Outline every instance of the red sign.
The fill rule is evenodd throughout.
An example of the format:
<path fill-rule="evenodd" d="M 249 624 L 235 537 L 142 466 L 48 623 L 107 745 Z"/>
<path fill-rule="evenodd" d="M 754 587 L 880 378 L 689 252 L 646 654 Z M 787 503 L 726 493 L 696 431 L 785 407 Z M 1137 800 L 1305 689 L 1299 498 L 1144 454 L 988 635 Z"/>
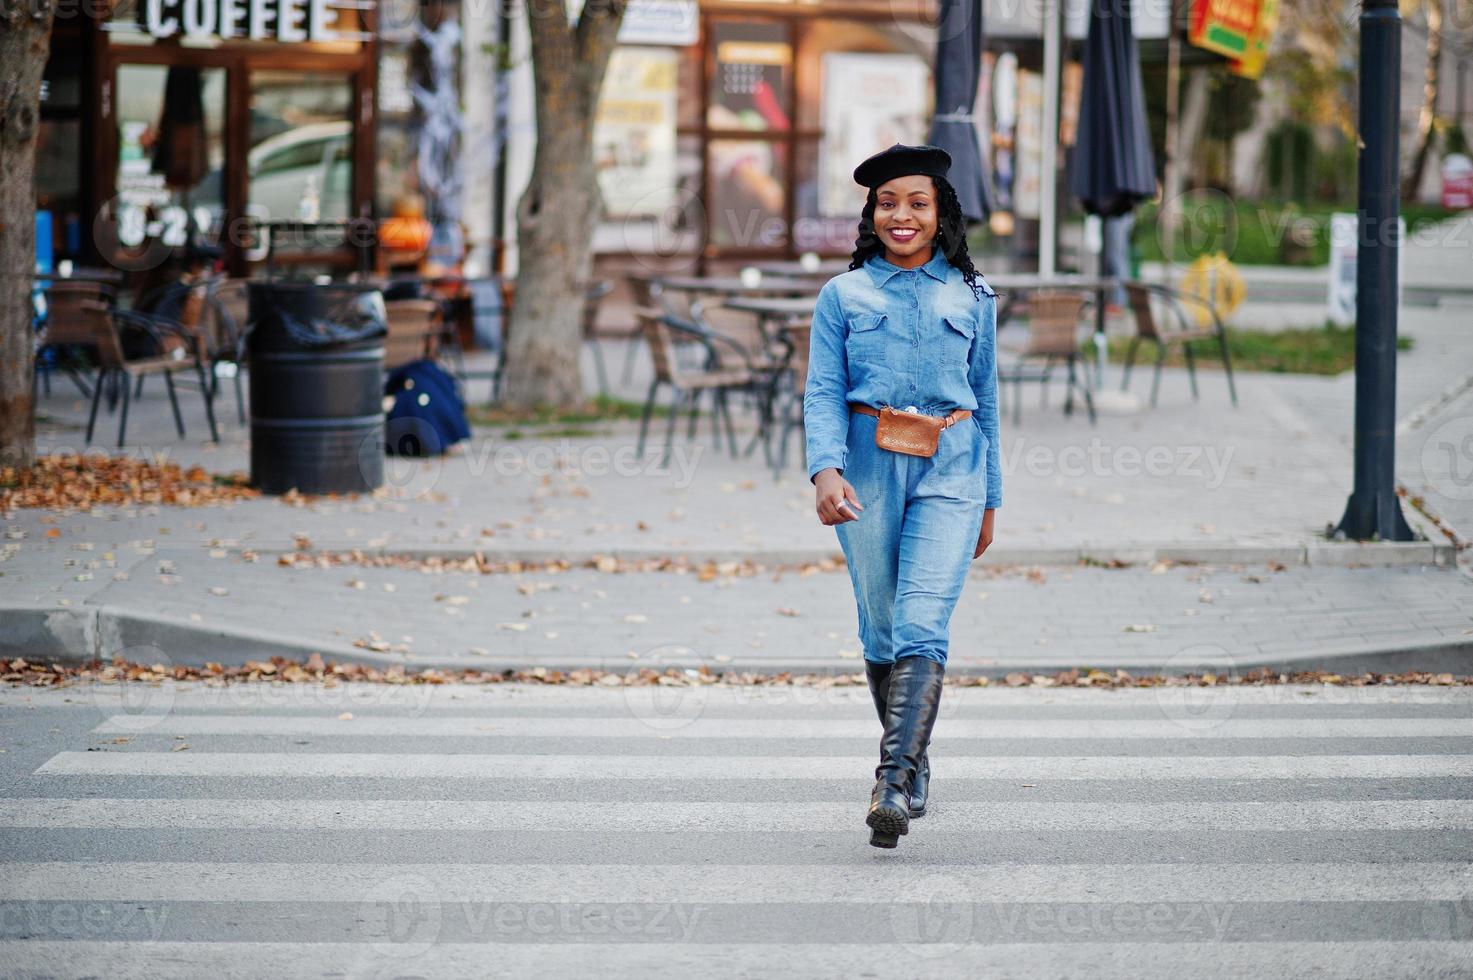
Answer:
<path fill-rule="evenodd" d="M 1463 155 L 1455 154 L 1449 156 L 1444 162 L 1441 173 L 1442 183 L 1440 200 L 1443 207 L 1458 210 L 1473 208 L 1473 160 Z"/>
<path fill-rule="evenodd" d="M 1191 15 L 1189 25 L 1189 40 L 1194 45 L 1234 59 L 1240 58 L 1249 52 L 1259 17 L 1261 0 L 1192 0 Z"/>

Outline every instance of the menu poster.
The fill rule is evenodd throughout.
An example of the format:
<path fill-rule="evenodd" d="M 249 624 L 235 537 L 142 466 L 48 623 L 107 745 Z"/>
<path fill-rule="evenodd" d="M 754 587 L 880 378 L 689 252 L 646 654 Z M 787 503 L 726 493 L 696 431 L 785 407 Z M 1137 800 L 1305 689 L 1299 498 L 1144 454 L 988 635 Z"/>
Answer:
<path fill-rule="evenodd" d="M 708 123 L 712 128 L 751 130 L 786 130 L 791 126 L 784 105 L 788 97 L 788 79 L 791 68 L 792 50 L 786 42 L 755 39 L 728 39 L 716 43 L 717 82 L 708 111 Z"/>
<path fill-rule="evenodd" d="M 676 111 L 678 52 L 672 48 L 620 46 L 612 53 L 594 123 L 595 166 L 608 217 L 661 214 L 675 203 L 676 177 Z"/>
<path fill-rule="evenodd" d="M 834 53 L 823 55 L 821 115 L 824 134 L 819 147 L 818 164 L 820 186 L 819 213 L 826 217 L 857 216 L 863 207 L 867 192 L 853 181 L 852 171 L 863 159 L 896 143 L 915 145 L 925 142 L 933 97 L 929 66 L 920 58 L 904 54 Z"/>
<path fill-rule="evenodd" d="M 1037 219 L 1040 215 L 1041 200 L 1043 135 L 1042 122 L 1044 89 L 1042 76 L 1038 73 L 1019 69 L 1017 76 L 1016 179 L 1014 186 L 1015 213 L 1022 218 Z"/>

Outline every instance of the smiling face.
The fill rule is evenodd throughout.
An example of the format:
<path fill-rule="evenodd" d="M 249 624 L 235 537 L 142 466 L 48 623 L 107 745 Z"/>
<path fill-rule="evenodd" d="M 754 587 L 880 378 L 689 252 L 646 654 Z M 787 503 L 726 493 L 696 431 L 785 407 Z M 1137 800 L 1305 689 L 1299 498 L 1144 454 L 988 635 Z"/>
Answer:
<path fill-rule="evenodd" d="M 938 220 L 934 185 L 931 177 L 920 173 L 893 178 L 877 187 L 874 214 L 875 232 L 886 247 L 886 259 L 896 265 L 909 268 L 924 264 L 931 256 L 931 245 L 936 233 Z"/>

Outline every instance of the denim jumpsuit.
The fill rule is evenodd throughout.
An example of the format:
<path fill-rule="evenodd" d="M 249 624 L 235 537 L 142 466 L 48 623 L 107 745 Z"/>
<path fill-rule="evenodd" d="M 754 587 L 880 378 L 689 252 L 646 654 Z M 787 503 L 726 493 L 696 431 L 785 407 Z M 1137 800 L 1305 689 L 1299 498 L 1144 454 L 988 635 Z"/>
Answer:
<path fill-rule="evenodd" d="M 810 480 L 826 467 L 837 467 L 852 485 L 863 508 L 857 519 L 834 526 L 853 582 L 864 659 L 879 663 L 915 655 L 946 663 L 950 616 L 961 592 L 979 536 L 984 509 L 1001 506 L 995 337 L 996 293 L 978 277 L 978 296 L 937 247 L 931 259 L 916 269 L 899 268 L 879 255 L 825 283 L 816 301 L 804 400 L 807 463 Z M 880 449 L 875 444 L 876 417 L 849 411 L 850 401 L 915 409 L 940 417 L 957 408 L 971 409 L 974 415 L 941 432 L 935 456 L 921 457 Z"/>

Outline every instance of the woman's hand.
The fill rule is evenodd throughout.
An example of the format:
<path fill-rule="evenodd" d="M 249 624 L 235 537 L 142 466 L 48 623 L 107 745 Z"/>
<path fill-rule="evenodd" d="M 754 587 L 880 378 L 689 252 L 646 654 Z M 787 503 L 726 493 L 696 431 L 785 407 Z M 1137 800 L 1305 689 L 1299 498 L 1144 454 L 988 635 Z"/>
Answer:
<path fill-rule="evenodd" d="M 974 552 L 973 559 L 980 557 L 987 549 L 993 541 L 993 533 L 995 509 L 985 509 L 978 541 Z"/>
<path fill-rule="evenodd" d="M 814 483 L 816 490 L 816 509 L 821 523 L 828 526 L 858 519 L 858 512 L 863 510 L 852 485 L 842 477 L 837 468 L 829 467 L 815 475 Z M 840 503 L 847 503 L 848 507 L 841 507 Z"/>

